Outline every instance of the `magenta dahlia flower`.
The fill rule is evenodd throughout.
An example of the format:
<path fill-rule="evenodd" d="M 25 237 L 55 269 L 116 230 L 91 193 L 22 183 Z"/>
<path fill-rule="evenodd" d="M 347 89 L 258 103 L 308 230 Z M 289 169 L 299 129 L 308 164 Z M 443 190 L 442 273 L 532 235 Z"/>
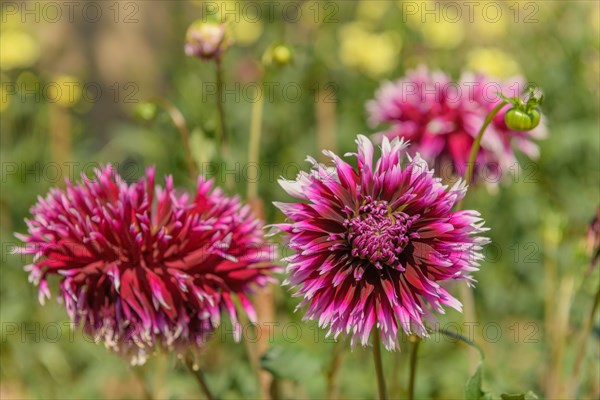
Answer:
<path fill-rule="evenodd" d="M 329 328 L 328 334 L 336 337 L 343 332 L 351 335 L 351 343 L 365 345 L 375 324 L 379 327 L 383 343 L 389 351 L 398 347 L 397 333 L 400 326 L 407 334 L 428 335 L 424 321 L 433 316 L 430 308 L 443 314 L 445 305 L 461 311 L 461 304 L 441 286 L 440 282 L 451 280 L 464 280 L 468 283 L 472 282 L 471 272 L 476 270 L 483 257 L 481 251 L 487 239 L 478 235 L 485 230 L 478 212 L 470 210 L 452 212 L 453 205 L 464 196 L 466 189 L 462 181 L 449 188 L 443 185 L 418 154 L 403 168 L 401 163 L 406 144 L 400 140 L 383 138 L 380 159 L 374 164 L 374 149 L 370 140 L 361 135 L 358 139 L 357 170 L 330 151 L 323 151 L 335 164 L 330 169 L 308 157 L 313 166 L 311 173 L 301 172 L 295 181 L 279 181 L 285 191 L 303 203 L 274 203 L 290 221 L 274 226 L 274 232 L 285 231 L 289 247 L 296 253 L 287 258 L 289 277 L 285 283 L 297 288 L 295 295 L 303 298 L 298 307 L 309 305 L 304 319 L 318 320 L 320 326 Z"/>
<path fill-rule="evenodd" d="M 109 167 L 96 171 L 96 180 L 90 180 L 83 176 L 83 184 L 73 185 L 67 181 L 66 190 L 52 189 L 45 199 L 41 197 L 31 211 L 33 218 L 27 221 L 28 235 L 16 235 L 27 244 L 16 252 L 34 255 L 33 263 L 25 267 L 30 273 L 30 280 L 39 285 L 40 303 L 51 296 L 46 279 L 53 275 L 60 277 L 59 298 L 64 301 L 70 319 L 99 341 L 103 340 L 108 348 L 125 356 L 134 364 L 142 364 L 156 345 L 169 349 L 184 350 L 190 345 L 199 346 L 219 323 L 221 311 L 226 311 L 237 329 L 236 339 L 240 333 L 233 299 L 237 297 L 250 320 L 255 320 L 253 307 L 247 296 L 253 285 L 264 286 L 271 278 L 269 274 L 274 268 L 270 251 L 264 240 L 261 223 L 237 199 L 224 196 L 219 189 L 212 189 L 210 182 L 199 179 L 196 194 L 192 199 L 186 194 L 175 194 L 171 176 L 166 178 L 165 188 L 155 187 L 155 169 L 147 169 L 145 178 L 129 186 Z"/>
<path fill-rule="evenodd" d="M 411 141 L 411 152 L 419 152 L 423 158 L 443 169 L 441 174 L 464 176 L 472 144 L 488 113 L 502 101 L 496 93 L 500 92 L 509 97 L 519 96 L 526 88 L 524 80 L 518 76 L 503 82 L 481 74 L 464 73 L 458 83 L 452 82 L 449 76 L 439 71 L 431 72 L 425 67 L 407 72 L 406 77 L 394 82 L 385 82 L 377 92 L 374 100 L 370 100 L 366 106 L 369 116 L 369 123 L 373 127 L 388 123 L 389 129 L 376 135 L 379 141 L 383 135 L 389 138 L 403 137 Z M 504 175 L 518 167 L 513 149 L 513 145 L 529 157 L 536 159 L 540 152 L 533 140 L 545 137 L 546 131 L 543 124 L 530 131 L 520 132 L 508 129 L 504 121 L 506 111 L 511 107 L 507 106 L 497 114 L 484 135 L 476 161 L 474 178 L 493 183 L 498 182 Z M 449 164 L 450 170 L 445 170 Z"/>

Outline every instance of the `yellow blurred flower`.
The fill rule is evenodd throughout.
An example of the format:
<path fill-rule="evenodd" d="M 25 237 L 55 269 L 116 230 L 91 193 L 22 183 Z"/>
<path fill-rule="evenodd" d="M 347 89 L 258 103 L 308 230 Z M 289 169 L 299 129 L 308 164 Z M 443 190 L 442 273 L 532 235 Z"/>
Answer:
<path fill-rule="evenodd" d="M 236 23 L 232 21 L 229 25 L 231 29 L 232 35 L 236 43 L 242 46 L 249 46 L 255 43 L 259 39 L 263 32 L 263 27 L 262 23 L 258 21 L 252 23 L 252 20 L 245 17 L 241 17 Z"/>
<path fill-rule="evenodd" d="M 205 12 L 210 12 L 201 21 L 208 21 L 213 20 L 219 22 L 226 22 L 228 31 L 230 32 L 236 44 L 243 46 L 249 46 L 255 43 L 259 39 L 263 32 L 263 26 L 261 20 L 264 16 L 263 13 L 267 11 L 260 7 L 247 7 L 245 2 L 237 0 L 223 0 L 218 2 L 212 2 L 192 1 L 192 4 L 203 7 Z M 259 12 L 259 15 L 254 15 L 255 10 Z"/>
<path fill-rule="evenodd" d="M 493 21 L 487 21 L 481 17 L 475 18 L 472 24 L 473 33 L 477 38 L 490 39 L 499 39 L 505 36 L 507 32 L 507 22 L 510 21 L 508 17 L 503 18 L 499 18 Z"/>
<path fill-rule="evenodd" d="M 465 24 L 464 11 L 460 11 L 463 17 L 456 17 L 456 12 L 446 9 L 443 2 L 429 0 L 420 2 L 406 1 L 400 1 L 396 3 L 400 7 L 402 15 L 402 21 L 405 22 L 414 29 L 421 33 L 424 43 L 431 48 L 442 49 L 452 49 L 459 45 L 465 38 Z M 456 7 L 454 4 L 452 10 Z"/>
<path fill-rule="evenodd" d="M 419 25 L 425 44 L 432 48 L 445 49 L 452 49 L 458 46 L 463 40 L 465 36 L 465 31 L 463 23 L 461 21 L 455 22 L 450 22 L 440 19 L 440 22 L 431 21 Z"/>
<path fill-rule="evenodd" d="M 75 77 L 67 75 L 63 75 L 58 77 L 52 82 L 47 83 L 46 86 L 45 93 L 49 102 L 57 104 L 64 107 L 71 107 L 77 104 L 82 94 L 82 83 Z"/>
<path fill-rule="evenodd" d="M 408 2 L 404 0 L 398 0 L 396 4 L 401 11 L 402 19 L 402 23 L 409 23 L 407 24 L 414 28 L 417 28 L 423 23 L 422 18 L 420 11 L 420 5 L 426 6 L 432 3 L 431 1 L 424 1 L 420 3 L 412 2 Z"/>
<path fill-rule="evenodd" d="M 497 48 L 475 48 L 468 53 L 467 58 L 467 64 L 468 68 L 477 71 L 502 78 L 507 78 L 520 73 L 520 69 L 518 64 L 514 58 L 509 54 Z"/>
<path fill-rule="evenodd" d="M 600 43 L 600 4 L 594 1 L 593 12 L 589 12 L 589 25 L 591 28 L 592 36 L 594 39 L 594 44 L 599 47 Z"/>
<path fill-rule="evenodd" d="M 9 70 L 17 68 L 24 68 L 33 65 L 38 59 L 40 52 L 39 45 L 33 37 L 28 33 L 18 30 L 3 30 L 0 36 L 0 69 L 5 70 Z"/>
<path fill-rule="evenodd" d="M 373 33 L 367 30 L 358 23 L 351 23 L 342 27 L 339 32 L 341 43 L 339 53 L 341 61 L 346 65 L 364 72 L 373 77 L 377 77 L 390 71 L 398 64 L 401 45 L 401 38 L 394 32 Z"/>

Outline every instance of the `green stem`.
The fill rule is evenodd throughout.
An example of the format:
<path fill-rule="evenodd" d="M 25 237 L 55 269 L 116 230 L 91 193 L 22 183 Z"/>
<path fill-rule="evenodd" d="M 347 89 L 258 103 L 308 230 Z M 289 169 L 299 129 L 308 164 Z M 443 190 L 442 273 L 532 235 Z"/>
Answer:
<path fill-rule="evenodd" d="M 508 103 L 504 100 L 495 107 L 491 111 L 487 116 L 484 123 L 480 129 L 476 138 L 472 146 L 465 176 L 465 180 L 467 185 L 471 183 L 476 157 L 479 150 L 481 141 L 486 129 L 489 125 L 495 116 L 495 115 Z"/>
<path fill-rule="evenodd" d="M 473 290 L 470 286 L 464 284 L 459 286 L 459 291 L 460 297 L 463 304 L 464 322 L 468 324 L 473 324 L 476 320 L 475 304 Z M 470 348 L 468 352 L 468 361 L 469 369 L 470 373 L 474 373 L 479 363 L 478 359 L 477 354 L 473 348 Z"/>
<path fill-rule="evenodd" d="M 386 390 L 385 380 L 383 372 L 382 360 L 381 356 L 380 331 L 378 327 L 376 326 L 373 333 L 373 353 L 378 386 L 379 399 L 383 400 L 387 399 Z"/>
<path fill-rule="evenodd" d="M 338 383 L 337 383 L 341 365 L 344 344 L 341 339 L 333 344 L 332 353 L 332 358 L 330 366 L 327 372 L 327 399 L 334 400 L 338 398 Z"/>
<path fill-rule="evenodd" d="M 260 358 L 258 354 L 257 342 L 248 340 L 243 334 L 242 340 L 246 349 L 247 356 L 249 363 L 251 369 L 255 376 L 256 381 L 259 389 L 259 398 L 263 399 L 262 393 L 260 393 L 261 383 L 261 379 L 260 375 L 261 371 L 260 364 Z M 252 327 L 251 323 L 247 316 L 244 313 L 240 313 L 240 321 L 239 321 L 242 325 L 242 327 Z M 253 335 L 260 335 L 255 331 Z M 253 330 L 256 330 L 256 326 L 255 325 Z"/>
<path fill-rule="evenodd" d="M 488 126 L 496 115 L 508 102 L 504 100 L 494 107 L 486 117 L 483 124 L 480 129 L 471 148 L 465 176 L 465 181 L 466 185 L 470 185 L 472 178 L 477 155 L 479 151 L 482 138 Z M 464 311 L 465 321 L 470 322 L 475 322 L 475 309 L 472 289 L 468 286 L 463 286 L 461 289 L 461 296 L 464 306 Z M 469 361 L 470 369 L 473 370 L 476 368 L 476 355 L 473 351 L 469 351 Z M 458 202 L 456 209 L 458 211 L 462 209 L 463 199 Z"/>
<path fill-rule="evenodd" d="M 393 359 L 392 372 L 391 374 L 392 378 L 390 384 L 389 391 L 392 397 L 404 392 L 404 387 L 402 384 L 401 373 L 401 368 L 405 357 L 402 352 L 398 351 L 392 353 Z"/>
<path fill-rule="evenodd" d="M 133 367 L 132 370 L 134 374 L 142 389 L 144 397 L 145 400 L 153 400 L 153 397 L 152 392 L 149 388 L 145 378 L 143 369 L 140 367 Z"/>
<path fill-rule="evenodd" d="M 258 99 L 253 103 L 251 119 L 250 135 L 248 153 L 248 161 L 249 165 L 254 165 L 258 168 L 260 149 L 260 141 L 261 135 L 264 100 L 262 93 L 259 93 Z M 248 200 L 252 200 L 258 196 L 258 183 L 256 179 L 248 179 L 247 188 L 247 196 Z M 259 90 L 262 90 L 262 84 Z"/>
<path fill-rule="evenodd" d="M 206 382 L 204 375 L 202 371 L 198 366 L 194 364 L 194 362 L 190 356 L 185 357 L 185 365 L 195 378 L 199 385 L 207 400 L 214 400 L 215 397 L 212 394 Z"/>
<path fill-rule="evenodd" d="M 450 338 L 461 341 L 469 346 L 478 350 L 481 360 L 485 359 L 484 358 L 484 354 L 482 348 L 473 341 L 460 334 L 449 331 L 443 328 L 439 328 L 438 332 Z"/>
<path fill-rule="evenodd" d="M 153 102 L 163 108 L 168 114 L 179 133 L 183 144 L 188 173 L 192 179 L 196 179 L 196 170 L 195 163 L 192 156 L 190 144 L 190 134 L 184 116 L 176 106 L 166 99 L 159 98 L 154 100 Z"/>
<path fill-rule="evenodd" d="M 414 400 L 414 392 L 416 375 L 417 357 L 420 341 L 421 340 L 417 337 L 415 342 L 414 342 L 411 350 L 410 359 L 409 383 L 408 390 L 408 400 Z"/>
<path fill-rule="evenodd" d="M 598 309 L 598 306 L 600 302 L 600 285 L 599 285 L 595 296 L 591 311 L 584 325 L 580 341 L 578 345 L 575 362 L 574 364 L 573 375 L 574 384 L 573 391 L 574 398 L 576 398 L 578 394 L 580 381 L 581 381 L 581 373 L 587 345 L 594 321 L 595 315 Z"/>
<path fill-rule="evenodd" d="M 221 60 L 220 58 L 216 58 L 216 73 L 217 95 L 217 106 L 219 117 L 219 125 L 217 131 L 217 141 L 219 148 L 223 151 L 227 138 L 225 118 L 224 102 L 223 93 L 223 70 Z"/>

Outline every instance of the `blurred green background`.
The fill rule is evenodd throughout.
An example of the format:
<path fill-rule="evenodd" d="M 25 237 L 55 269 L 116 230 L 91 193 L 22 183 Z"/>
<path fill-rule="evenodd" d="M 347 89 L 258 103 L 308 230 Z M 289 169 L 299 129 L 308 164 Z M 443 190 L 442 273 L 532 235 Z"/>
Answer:
<path fill-rule="evenodd" d="M 544 398 L 569 398 L 577 342 L 599 281 L 597 270 L 590 274 L 585 231 L 600 202 L 599 52 L 600 9 L 597 1 L 452 2 L 462 10 L 446 3 L 385 1 L 291 2 L 254 3 L 182 1 L 66 2 L 6 2 L 2 3 L 0 46 L 1 218 L 2 266 L 0 270 L 0 308 L 2 327 L 0 366 L 0 398 L 142 398 L 141 373 L 155 398 L 189 398 L 197 396 L 196 384 L 172 355 L 155 356 L 139 374 L 119 358 L 83 337 L 78 329 L 71 335 L 63 306 L 52 300 L 42 308 L 22 266 L 31 261 L 8 253 L 16 241 L 12 232 L 24 232 L 29 207 L 52 186 L 62 186 L 64 176 L 75 178 L 101 163 L 113 162 L 127 181 L 135 180 L 148 165 L 156 165 L 158 174 L 173 174 L 177 186 L 192 188 L 181 141 L 167 114 L 162 111 L 149 123 L 134 118 L 135 107 L 148 99 L 166 98 L 182 111 L 191 132 L 190 150 L 201 171 L 244 198 L 251 172 L 246 167 L 251 115 L 264 52 L 273 44 L 285 44 L 294 51 L 291 65 L 264 68 L 265 93 L 258 190 L 268 224 L 283 219 L 270 202 L 287 198 L 276 182 L 278 175 L 293 178 L 308 154 L 316 156 L 324 146 L 342 153 L 353 150 L 356 133 L 373 133 L 367 126 L 364 105 L 383 80 L 397 78 L 421 63 L 458 77 L 462 71 L 479 70 L 504 78 L 520 73 L 543 89 L 546 99 L 543 109 L 550 136 L 540 143 L 542 157 L 533 163 L 523 160 L 524 172 L 494 189 L 479 187 L 469 192 L 465 205 L 480 211 L 491 229 L 487 258 L 476 275 L 477 339 L 486 354 L 483 388 L 495 393 L 532 391 Z M 273 360 L 281 398 L 324 398 L 334 346 L 314 324 L 304 324 L 286 288 L 273 288 L 276 318 L 272 344 L 285 354 Z M 214 138 L 217 121 L 214 90 L 214 64 L 183 55 L 184 35 L 191 21 L 209 15 L 227 18 L 235 43 L 224 57 L 227 123 L 232 146 L 228 173 L 214 173 Z M 442 338 L 425 342 L 420 351 L 416 397 L 461 398 L 469 373 L 466 347 Z M 214 393 L 223 398 L 255 398 L 260 394 L 243 345 L 233 342 L 225 326 L 199 358 Z M 344 345 L 338 378 L 340 398 L 375 398 L 376 387 L 370 351 Z M 600 355 L 597 326 L 586 350 L 579 398 L 600 398 Z M 404 339 L 402 352 L 383 354 L 386 373 L 392 397 L 406 396 L 409 343 Z M 462 315 L 451 310 L 439 322 L 462 324 Z M 299 326 L 302 336 L 294 340 Z"/>

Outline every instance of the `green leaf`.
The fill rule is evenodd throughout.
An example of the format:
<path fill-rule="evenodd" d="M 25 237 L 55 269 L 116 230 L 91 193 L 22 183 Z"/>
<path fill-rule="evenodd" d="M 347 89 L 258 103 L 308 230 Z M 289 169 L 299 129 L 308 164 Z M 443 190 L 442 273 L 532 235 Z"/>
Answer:
<path fill-rule="evenodd" d="M 526 392 L 528 393 L 514 394 L 508 394 L 504 393 L 500 395 L 501 399 L 504 400 L 535 400 L 539 398 L 531 391 Z"/>
<path fill-rule="evenodd" d="M 482 364 L 480 363 L 475 372 L 469 379 L 466 384 L 465 389 L 465 400 L 480 400 L 486 398 L 486 394 L 482 391 L 481 387 L 482 383 Z"/>
<path fill-rule="evenodd" d="M 267 350 L 261 359 L 261 368 L 265 369 L 278 378 L 283 379 L 288 379 L 301 382 L 306 380 L 319 372 L 321 368 L 320 363 L 317 358 L 305 352 L 289 348 L 285 348 L 281 346 L 273 346 Z"/>

